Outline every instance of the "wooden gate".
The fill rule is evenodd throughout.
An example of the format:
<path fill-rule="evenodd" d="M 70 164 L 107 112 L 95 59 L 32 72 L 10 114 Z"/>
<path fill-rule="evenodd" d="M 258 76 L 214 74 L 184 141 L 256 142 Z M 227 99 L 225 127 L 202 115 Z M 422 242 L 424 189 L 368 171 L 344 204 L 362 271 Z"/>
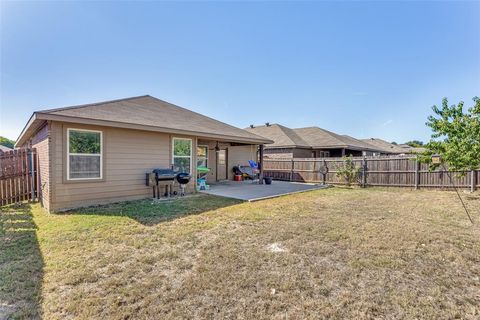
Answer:
<path fill-rule="evenodd" d="M 0 155 L 0 205 L 4 205 L 11 204 L 23 201 L 33 201 L 38 200 L 39 190 L 39 182 L 38 158 L 36 149 L 19 149 L 6 152 Z"/>

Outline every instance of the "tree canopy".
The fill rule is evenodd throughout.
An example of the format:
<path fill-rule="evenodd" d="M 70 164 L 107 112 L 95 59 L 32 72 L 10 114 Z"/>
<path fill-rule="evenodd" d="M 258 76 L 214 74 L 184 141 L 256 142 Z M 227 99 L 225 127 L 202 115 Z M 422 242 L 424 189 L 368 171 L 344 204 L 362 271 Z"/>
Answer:
<path fill-rule="evenodd" d="M 12 148 L 13 150 L 15 142 L 15 141 L 12 140 L 2 136 L 0 136 L 0 145 L 7 146 L 5 147 Z"/>
<path fill-rule="evenodd" d="M 462 101 L 455 105 L 449 106 L 447 98 L 443 99 L 441 107 L 433 106 L 432 108 L 434 115 L 429 116 L 426 125 L 432 129 L 432 139 L 426 145 L 427 150 L 422 157 L 425 162 L 430 162 L 432 153 L 441 155 L 442 159 L 448 166 L 450 170 L 459 171 L 473 170 L 480 167 L 480 98 L 473 97 L 474 105 L 466 110 L 464 110 L 464 104 Z"/>
<path fill-rule="evenodd" d="M 406 145 L 408 145 L 412 147 L 423 147 L 424 145 L 424 143 L 422 141 L 418 140 L 413 140 L 405 142 Z"/>

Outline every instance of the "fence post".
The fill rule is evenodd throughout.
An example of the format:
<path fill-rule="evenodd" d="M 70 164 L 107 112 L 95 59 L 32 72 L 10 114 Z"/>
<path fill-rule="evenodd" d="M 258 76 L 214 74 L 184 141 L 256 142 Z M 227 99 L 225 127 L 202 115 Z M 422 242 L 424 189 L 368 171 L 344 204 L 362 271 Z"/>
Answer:
<path fill-rule="evenodd" d="M 326 183 L 328 171 L 327 163 L 324 157 L 323 162 L 323 164 L 325 169 L 323 171 L 325 172 L 322 174 L 323 178 L 323 185 L 327 184 Z"/>
<path fill-rule="evenodd" d="M 290 179 L 290 182 L 293 181 L 294 169 L 294 158 L 292 158 L 291 163 Z"/>
<path fill-rule="evenodd" d="M 476 172 L 475 170 L 471 170 L 471 183 L 470 190 L 472 193 L 475 192 L 476 188 Z"/>
<path fill-rule="evenodd" d="M 367 161 L 365 156 L 363 156 L 362 171 L 362 185 L 365 189 L 367 182 L 367 175 L 366 177 L 367 171 Z"/>
<path fill-rule="evenodd" d="M 262 143 L 259 147 L 259 170 L 259 184 L 263 184 L 264 172 L 264 146 Z M 228 162 L 228 159 L 227 160 Z"/>
<path fill-rule="evenodd" d="M 415 159 L 415 178 L 414 176 L 415 184 L 415 189 L 417 190 L 419 187 L 419 169 L 420 164 L 418 160 L 418 155 Z"/>
<path fill-rule="evenodd" d="M 30 149 L 29 154 L 29 167 L 31 183 L 31 200 L 34 201 L 35 201 L 36 197 L 35 178 L 35 171 L 34 154 L 33 156 L 34 151 Z"/>

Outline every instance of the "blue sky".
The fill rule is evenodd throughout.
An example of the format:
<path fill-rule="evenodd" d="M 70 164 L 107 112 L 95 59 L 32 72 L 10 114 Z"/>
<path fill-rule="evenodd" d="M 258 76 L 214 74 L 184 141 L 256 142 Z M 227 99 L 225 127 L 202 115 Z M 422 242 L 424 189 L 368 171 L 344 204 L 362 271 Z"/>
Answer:
<path fill-rule="evenodd" d="M 266 122 L 279 123 L 292 127 L 316 125 L 336 132 L 361 138 L 378 137 L 401 142 L 412 139 L 428 140 L 430 133 L 424 124 L 433 104 L 440 104 L 442 97 L 448 97 L 452 104 L 462 100 L 471 106 L 471 98 L 480 94 L 480 2 L 257 2 L 235 3 L 203 2 L 199 3 L 119 2 L 9 2 L 1 1 L 1 30 L 0 135 L 15 139 L 34 110 L 149 94 L 240 127 Z"/>

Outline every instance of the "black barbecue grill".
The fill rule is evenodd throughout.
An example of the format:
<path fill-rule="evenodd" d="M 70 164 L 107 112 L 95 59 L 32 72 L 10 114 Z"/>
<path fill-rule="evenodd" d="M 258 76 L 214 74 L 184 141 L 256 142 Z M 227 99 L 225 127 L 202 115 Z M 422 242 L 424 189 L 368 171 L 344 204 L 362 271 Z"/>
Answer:
<path fill-rule="evenodd" d="M 155 177 L 157 181 L 173 181 L 175 178 L 176 174 L 174 170 L 169 168 L 158 168 L 153 170 L 153 173 L 155 173 Z"/>
<path fill-rule="evenodd" d="M 179 173 L 174 170 L 170 168 L 157 168 L 152 171 L 152 173 L 146 173 L 146 186 L 153 186 L 153 197 L 160 198 L 160 186 L 163 186 L 165 189 L 164 196 L 168 197 L 177 194 L 173 189 L 175 182 L 180 183 L 181 196 L 185 195 L 185 188 L 186 184 L 190 181 L 191 175 L 187 173 L 181 172 Z"/>
<path fill-rule="evenodd" d="M 185 185 L 189 183 L 191 176 L 190 174 L 184 172 L 176 174 L 176 179 L 179 184 L 180 184 L 181 192 L 181 196 L 184 196 L 185 194 Z"/>

